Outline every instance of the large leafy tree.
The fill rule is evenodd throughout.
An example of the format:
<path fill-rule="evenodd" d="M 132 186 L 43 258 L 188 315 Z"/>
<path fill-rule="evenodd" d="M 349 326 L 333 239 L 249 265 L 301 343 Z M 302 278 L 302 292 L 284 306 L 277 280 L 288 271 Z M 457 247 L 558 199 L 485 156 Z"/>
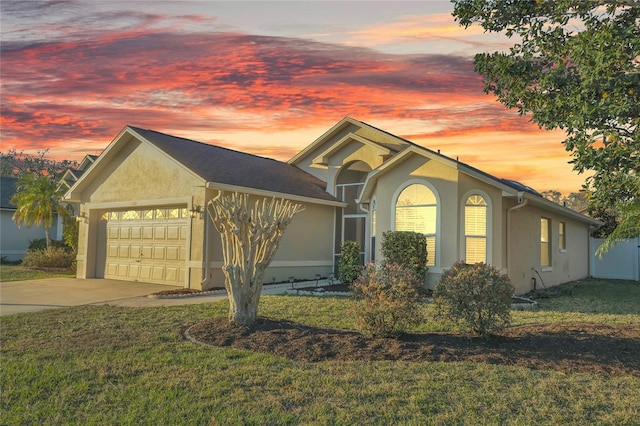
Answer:
<path fill-rule="evenodd" d="M 475 58 L 476 71 L 483 76 L 485 92 L 494 93 L 507 108 L 516 108 L 522 114 L 531 114 L 532 120 L 545 129 L 562 129 L 566 132 L 565 148 L 572 153 L 574 169 L 580 173 L 590 172 L 586 182 L 591 209 L 604 212 L 619 211 L 621 206 L 635 205 L 640 193 L 636 181 L 640 168 L 640 3 L 632 0 L 453 0 L 455 5 L 453 14 L 463 27 L 480 24 L 486 31 L 503 33 L 515 41 L 509 51 L 477 54 Z M 621 218 L 634 216 L 626 213 Z"/>
<path fill-rule="evenodd" d="M 66 211 L 61 205 L 59 195 L 56 190 L 56 183 L 47 176 L 41 174 L 31 173 L 26 173 L 19 178 L 16 185 L 16 193 L 12 196 L 11 201 L 17 208 L 13 215 L 13 219 L 19 227 L 23 224 L 28 226 L 35 225 L 39 226 L 42 224 L 44 228 L 47 248 L 51 247 L 51 242 L 50 229 L 54 222 L 54 212 L 63 215 L 67 215 Z"/>

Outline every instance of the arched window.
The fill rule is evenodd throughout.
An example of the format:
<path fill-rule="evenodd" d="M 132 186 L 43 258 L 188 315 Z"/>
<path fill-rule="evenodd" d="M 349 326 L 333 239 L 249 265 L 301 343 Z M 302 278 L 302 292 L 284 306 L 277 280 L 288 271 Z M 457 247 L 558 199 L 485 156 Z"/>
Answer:
<path fill-rule="evenodd" d="M 436 262 L 437 203 L 437 200 L 434 194 L 427 186 L 420 184 L 411 184 L 404 189 L 398 197 L 395 208 L 395 230 L 400 231 L 411 231 L 421 233 L 426 237 L 427 243 L 427 266 L 435 266 Z"/>
<path fill-rule="evenodd" d="M 464 210 L 465 253 L 465 260 L 467 264 L 481 263 L 487 263 L 487 201 L 480 195 L 475 194 L 470 196 L 466 200 Z"/>

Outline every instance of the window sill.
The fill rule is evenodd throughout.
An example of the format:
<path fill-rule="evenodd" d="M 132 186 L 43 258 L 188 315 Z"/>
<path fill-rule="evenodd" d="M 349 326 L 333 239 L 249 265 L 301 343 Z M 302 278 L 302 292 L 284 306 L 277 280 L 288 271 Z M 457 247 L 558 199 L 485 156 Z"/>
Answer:
<path fill-rule="evenodd" d="M 568 251 L 565 249 L 559 249 L 559 252 L 561 253 L 565 253 Z"/>
<path fill-rule="evenodd" d="M 553 271 L 553 267 L 547 266 L 542 266 L 541 269 L 542 272 L 551 272 Z"/>

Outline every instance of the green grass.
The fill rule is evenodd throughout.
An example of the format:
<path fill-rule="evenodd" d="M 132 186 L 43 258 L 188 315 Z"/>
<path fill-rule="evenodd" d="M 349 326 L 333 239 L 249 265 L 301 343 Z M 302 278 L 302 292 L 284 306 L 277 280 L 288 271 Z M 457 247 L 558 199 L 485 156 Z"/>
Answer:
<path fill-rule="evenodd" d="M 34 280 L 47 278 L 64 277 L 74 277 L 76 272 L 70 271 L 64 271 L 56 272 L 35 270 L 27 269 L 20 265 L 4 264 L 0 264 L 0 282 L 20 281 L 27 280 Z"/>
<path fill-rule="evenodd" d="M 372 424 L 468 424 L 472 425 L 517 424 L 638 424 L 640 405 L 640 377 L 614 377 L 529 370 L 525 368 L 468 363 L 408 362 L 324 362 L 310 365 L 250 351 L 198 346 L 184 340 L 183 329 L 210 316 L 226 316 L 226 301 L 207 304 L 156 308 L 123 308 L 108 306 L 88 306 L 1 317 L 0 424 L 217 424 L 222 425 L 309 424 L 313 425 Z M 564 286 L 573 292 L 542 302 L 538 312 L 514 312 L 516 323 L 575 321 L 639 324 L 640 283 L 586 280 Z M 336 328 L 351 328 L 348 299 L 266 296 L 261 299 L 260 315 Z M 429 321 L 420 329 L 446 329 L 450 326 L 437 322 L 428 306 Z"/>

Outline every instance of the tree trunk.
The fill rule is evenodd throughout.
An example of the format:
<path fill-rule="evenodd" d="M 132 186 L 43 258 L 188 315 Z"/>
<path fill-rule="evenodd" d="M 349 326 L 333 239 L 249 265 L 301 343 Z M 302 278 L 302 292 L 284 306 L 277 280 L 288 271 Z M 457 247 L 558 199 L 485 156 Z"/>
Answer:
<path fill-rule="evenodd" d="M 265 271 L 276 253 L 282 235 L 295 214 L 303 209 L 302 205 L 294 204 L 287 200 L 261 199 L 256 202 L 253 208 L 248 208 L 248 194 L 233 193 L 229 196 L 223 196 L 208 203 L 207 214 L 221 235 L 223 262 L 222 270 L 225 276 L 225 287 L 227 291 L 230 305 L 229 312 L 229 322 L 240 325 L 252 325 L 257 319 L 258 307 Z"/>
<path fill-rule="evenodd" d="M 50 235 L 50 229 L 45 226 L 44 229 L 45 233 L 46 247 L 48 249 L 51 247 L 52 243 Z"/>

